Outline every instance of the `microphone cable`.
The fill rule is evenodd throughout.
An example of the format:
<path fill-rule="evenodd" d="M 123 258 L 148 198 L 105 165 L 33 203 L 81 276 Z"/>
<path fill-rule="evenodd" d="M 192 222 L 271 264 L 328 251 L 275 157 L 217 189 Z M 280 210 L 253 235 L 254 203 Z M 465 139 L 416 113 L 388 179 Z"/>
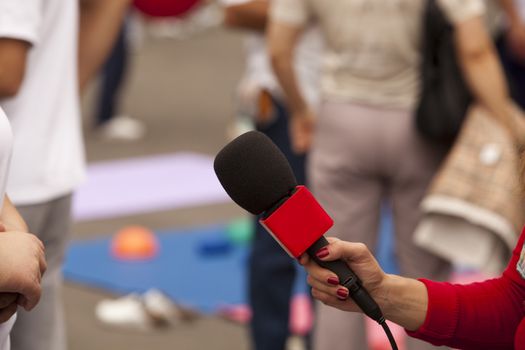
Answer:
<path fill-rule="evenodd" d="M 397 345 L 394 337 L 389 327 L 384 318 L 383 318 L 377 322 L 382 326 L 382 327 L 387 337 L 392 348 L 392 350 L 398 350 L 398 346 Z"/>

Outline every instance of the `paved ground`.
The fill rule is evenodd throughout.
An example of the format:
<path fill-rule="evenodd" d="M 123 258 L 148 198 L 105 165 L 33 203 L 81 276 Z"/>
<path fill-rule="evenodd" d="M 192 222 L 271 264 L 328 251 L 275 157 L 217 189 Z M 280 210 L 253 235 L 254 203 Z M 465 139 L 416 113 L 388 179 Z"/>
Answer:
<path fill-rule="evenodd" d="M 135 143 L 118 143 L 101 140 L 89 128 L 91 98 L 89 94 L 85 101 L 85 118 L 88 161 L 104 160 L 183 151 L 195 151 L 212 155 L 226 142 L 225 131 L 233 110 L 233 92 L 243 68 L 241 37 L 236 33 L 219 30 L 210 30 L 186 40 L 148 39 L 136 53 L 124 104 L 125 112 L 146 122 L 148 133 L 145 140 Z M 165 331 L 141 334 L 103 329 L 94 318 L 94 305 L 101 299 L 107 296 L 103 292 L 67 284 L 64 296 L 66 307 L 70 350 L 109 349 L 113 350 L 176 349 L 186 350 L 221 349 L 235 350 L 248 348 L 248 336 L 245 328 L 214 317 L 201 318 L 193 323 Z M 238 217 L 244 213 L 233 205 L 219 205 L 136 216 L 127 218 L 80 223 L 75 225 L 75 238 L 82 238 L 111 233 L 129 223 L 145 225 L 154 229 L 180 227 L 217 222 Z"/>

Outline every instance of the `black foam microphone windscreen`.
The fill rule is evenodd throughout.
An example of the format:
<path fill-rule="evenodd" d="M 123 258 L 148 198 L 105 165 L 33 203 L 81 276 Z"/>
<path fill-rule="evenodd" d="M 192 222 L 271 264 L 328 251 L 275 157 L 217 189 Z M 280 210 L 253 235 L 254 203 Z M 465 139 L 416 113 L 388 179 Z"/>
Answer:
<path fill-rule="evenodd" d="M 292 192 L 297 185 L 297 181 L 289 164 L 284 155 L 270 139 L 262 133 L 255 131 L 250 131 L 238 137 L 223 148 L 216 157 L 214 163 L 214 169 L 219 180 L 230 197 L 240 206 L 252 214 L 257 215 L 262 213 L 270 208 Z"/>

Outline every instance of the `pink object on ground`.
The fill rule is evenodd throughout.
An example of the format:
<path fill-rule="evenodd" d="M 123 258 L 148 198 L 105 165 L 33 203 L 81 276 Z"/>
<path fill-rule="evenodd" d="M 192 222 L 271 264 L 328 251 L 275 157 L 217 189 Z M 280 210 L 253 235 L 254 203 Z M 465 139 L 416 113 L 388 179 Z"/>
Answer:
<path fill-rule="evenodd" d="M 230 306 L 225 306 L 219 309 L 218 314 L 223 317 L 233 322 L 242 324 L 246 324 L 250 322 L 252 316 L 252 312 L 249 306 L 245 305 L 228 305 Z"/>
<path fill-rule="evenodd" d="M 291 304 L 290 315 L 290 321 L 289 325 L 291 333 L 297 335 L 306 335 L 313 327 L 314 318 L 312 306 L 310 298 L 306 295 L 301 294 L 293 297 Z M 219 308 L 218 314 L 231 321 L 243 324 L 249 323 L 252 316 L 252 312 L 249 306 L 245 305 L 229 305 Z"/>
<path fill-rule="evenodd" d="M 311 299 L 306 295 L 300 294 L 294 296 L 292 300 L 290 314 L 290 323 L 289 325 L 291 333 L 297 335 L 305 335 L 309 333 L 313 327 L 314 317 Z"/>

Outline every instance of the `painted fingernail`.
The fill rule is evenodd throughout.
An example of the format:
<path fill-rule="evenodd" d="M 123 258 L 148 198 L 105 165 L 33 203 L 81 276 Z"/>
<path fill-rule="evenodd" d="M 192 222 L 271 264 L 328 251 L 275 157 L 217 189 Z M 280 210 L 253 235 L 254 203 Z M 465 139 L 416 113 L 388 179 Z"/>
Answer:
<path fill-rule="evenodd" d="M 327 257 L 329 254 L 329 252 L 327 248 L 326 247 L 322 247 L 316 254 L 317 258 L 321 259 Z"/>
<path fill-rule="evenodd" d="M 342 299 L 347 299 L 348 297 L 348 291 L 346 289 L 340 288 L 339 288 L 336 293 L 337 293 L 338 297 Z"/>
<path fill-rule="evenodd" d="M 336 277 L 329 277 L 327 280 L 328 283 L 335 286 L 339 284 L 339 279 Z"/>

